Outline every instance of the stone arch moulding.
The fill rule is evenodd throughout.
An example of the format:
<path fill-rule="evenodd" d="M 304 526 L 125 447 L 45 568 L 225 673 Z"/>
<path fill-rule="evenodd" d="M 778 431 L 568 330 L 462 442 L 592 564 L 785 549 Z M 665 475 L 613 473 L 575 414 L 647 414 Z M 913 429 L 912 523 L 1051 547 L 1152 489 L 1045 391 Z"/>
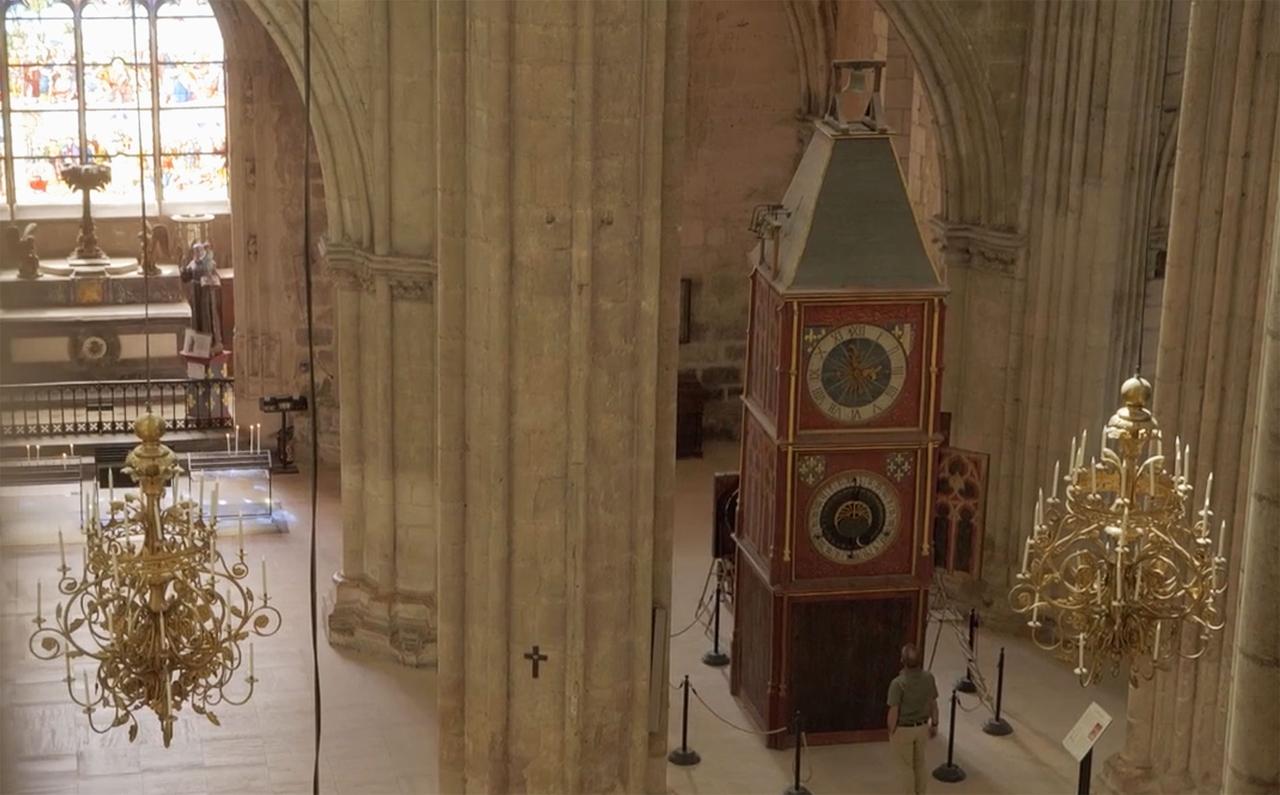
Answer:
<path fill-rule="evenodd" d="M 362 114 L 356 89 L 350 78 L 352 72 L 343 55 L 341 41 L 322 14 L 313 13 L 311 17 L 313 112 L 311 122 L 324 182 L 328 226 L 328 239 L 367 249 L 372 247 L 372 211 L 367 178 L 367 149 L 355 120 Z M 276 0 L 212 0 L 216 14 L 236 13 L 234 6 L 243 6 L 257 17 L 279 49 L 302 94 L 303 80 L 303 32 L 301 3 Z"/>
<path fill-rule="evenodd" d="M 981 78 L 982 72 L 970 44 L 950 10 L 939 0 L 878 0 L 879 5 L 903 38 L 914 59 L 925 84 L 938 129 L 943 188 L 940 217 L 949 225 L 980 227 L 1004 231 L 1013 230 L 1013 218 L 1007 198 L 1005 164 L 994 103 Z M 789 29 L 802 72 L 802 106 L 812 109 L 813 93 L 824 89 L 826 80 L 815 86 L 808 85 L 829 69 L 828 60 L 836 22 L 835 0 L 786 0 L 791 22 Z"/>

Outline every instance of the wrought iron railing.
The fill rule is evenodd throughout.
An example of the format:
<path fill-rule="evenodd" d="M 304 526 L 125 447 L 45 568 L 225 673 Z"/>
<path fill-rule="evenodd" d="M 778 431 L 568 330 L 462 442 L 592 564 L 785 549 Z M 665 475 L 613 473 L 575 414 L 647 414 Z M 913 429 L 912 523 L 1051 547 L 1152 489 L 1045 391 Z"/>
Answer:
<path fill-rule="evenodd" d="M 168 379 L 145 381 L 68 382 L 0 385 L 0 437 L 30 437 L 130 433 L 134 421 L 149 409 L 164 418 L 171 431 L 232 428 L 233 379 L 222 379 Z"/>

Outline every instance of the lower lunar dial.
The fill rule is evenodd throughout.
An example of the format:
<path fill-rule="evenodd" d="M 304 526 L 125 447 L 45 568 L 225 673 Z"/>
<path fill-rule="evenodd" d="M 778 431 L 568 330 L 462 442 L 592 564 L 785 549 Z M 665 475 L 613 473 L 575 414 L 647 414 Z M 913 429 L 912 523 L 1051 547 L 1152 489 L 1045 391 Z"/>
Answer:
<path fill-rule="evenodd" d="M 828 559 L 842 563 L 859 563 L 872 559 L 886 550 L 898 533 L 900 518 L 899 502 L 894 487 L 881 475 L 868 471 L 848 471 L 827 480 L 813 495 L 808 514 L 808 531 L 815 548 Z"/>

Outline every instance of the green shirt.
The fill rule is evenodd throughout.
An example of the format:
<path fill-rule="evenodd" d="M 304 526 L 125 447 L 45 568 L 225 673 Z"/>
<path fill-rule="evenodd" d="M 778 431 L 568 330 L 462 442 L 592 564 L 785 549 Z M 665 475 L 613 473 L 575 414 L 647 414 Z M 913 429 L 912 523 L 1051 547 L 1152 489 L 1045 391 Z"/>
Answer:
<path fill-rule="evenodd" d="M 930 716 L 932 704 L 937 697 L 938 693 L 933 675 L 929 672 L 922 669 L 904 669 L 891 683 L 888 693 L 888 707 L 899 706 L 898 724 L 917 723 L 927 720 Z"/>

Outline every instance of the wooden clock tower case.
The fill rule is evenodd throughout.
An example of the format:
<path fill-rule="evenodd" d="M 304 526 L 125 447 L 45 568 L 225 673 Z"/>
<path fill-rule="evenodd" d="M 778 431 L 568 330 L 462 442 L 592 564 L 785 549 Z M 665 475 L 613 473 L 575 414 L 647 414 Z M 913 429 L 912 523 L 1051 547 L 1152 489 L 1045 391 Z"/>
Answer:
<path fill-rule="evenodd" d="M 851 124 L 830 117 L 819 122 L 782 204 L 757 209 L 753 223 L 761 242 L 753 252 L 739 508 L 731 690 L 766 731 L 787 726 L 798 709 L 812 743 L 885 740 L 886 697 L 904 642 L 923 643 L 932 568 L 931 511 L 938 434 L 941 339 L 945 290 L 923 242 L 888 134 L 875 120 L 876 99 L 872 97 L 868 116 Z M 773 748 L 791 741 L 789 732 L 768 737 Z M 859 62 L 853 66 L 873 69 L 879 83 L 880 64 Z"/>

